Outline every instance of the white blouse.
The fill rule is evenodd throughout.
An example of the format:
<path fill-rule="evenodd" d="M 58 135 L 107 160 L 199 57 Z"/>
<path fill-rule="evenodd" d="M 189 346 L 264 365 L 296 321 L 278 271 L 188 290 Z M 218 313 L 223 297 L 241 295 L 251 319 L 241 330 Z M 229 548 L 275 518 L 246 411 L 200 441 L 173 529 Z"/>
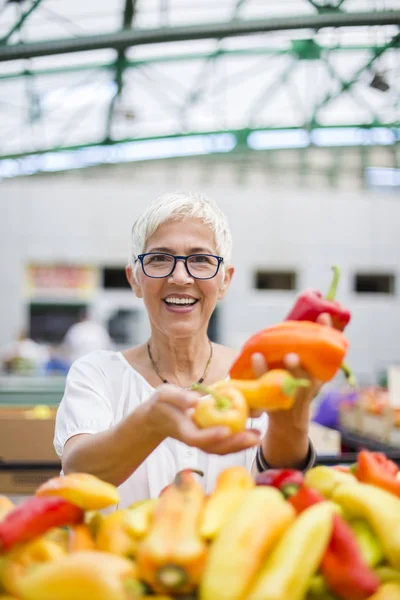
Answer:
<path fill-rule="evenodd" d="M 154 388 L 130 365 L 121 352 L 97 350 L 74 362 L 68 374 L 64 395 L 57 411 L 54 444 L 57 453 L 61 458 L 65 444 L 70 437 L 79 434 L 94 434 L 108 429 L 118 423 L 148 398 L 154 392 Z M 119 488 L 121 501 L 118 508 L 125 507 L 136 501 L 148 498 L 155 498 L 165 486 L 172 482 L 177 472 L 186 468 L 198 469 L 204 472 L 204 477 L 199 479 L 207 494 L 214 488 L 218 474 L 228 466 L 241 465 L 250 471 L 255 459 L 256 447 L 236 453 L 223 456 L 208 454 L 171 438 L 166 438 Z M 263 414 L 259 419 L 249 419 L 248 427 L 259 429 L 264 436 L 267 425 L 267 415 Z"/>

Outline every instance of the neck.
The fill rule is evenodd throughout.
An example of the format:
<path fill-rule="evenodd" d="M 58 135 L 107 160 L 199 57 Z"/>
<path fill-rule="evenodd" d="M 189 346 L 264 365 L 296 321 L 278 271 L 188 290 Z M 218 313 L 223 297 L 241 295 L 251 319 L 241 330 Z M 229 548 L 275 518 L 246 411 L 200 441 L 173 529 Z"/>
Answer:
<path fill-rule="evenodd" d="M 188 387 L 197 382 L 203 375 L 208 361 L 210 357 L 210 342 L 206 332 L 194 337 L 174 339 L 159 333 L 152 332 L 149 342 L 152 357 L 162 378 L 180 387 Z"/>

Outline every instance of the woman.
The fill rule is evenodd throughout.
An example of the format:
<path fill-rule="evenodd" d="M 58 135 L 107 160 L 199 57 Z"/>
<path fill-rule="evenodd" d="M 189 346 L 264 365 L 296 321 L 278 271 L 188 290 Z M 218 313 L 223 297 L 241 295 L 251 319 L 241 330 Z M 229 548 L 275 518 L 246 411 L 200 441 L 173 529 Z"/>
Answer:
<path fill-rule="evenodd" d="M 313 463 L 313 450 L 308 438 L 309 406 L 317 385 L 299 393 L 293 410 L 252 417 L 247 431 L 232 435 L 224 428 L 198 429 L 192 420 L 189 412 L 199 400 L 199 395 L 189 390 L 192 384 L 200 381 L 207 385 L 227 377 L 236 353 L 232 349 L 210 342 L 207 335 L 209 321 L 216 304 L 227 293 L 234 271 L 231 262 L 231 236 L 225 217 L 215 204 L 200 195 L 163 195 L 145 211 L 133 226 L 131 262 L 126 269 L 127 277 L 136 296 L 143 299 L 151 325 L 151 336 L 147 343 L 119 352 L 99 350 L 77 360 L 69 372 L 64 395 L 57 415 L 54 447 L 61 458 L 64 473 L 78 471 L 91 473 L 120 487 L 121 507 L 149 497 L 156 497 L 181 468 L 195 468 L 204 471 L 203 481 L 206 491 L 211 490 L 220 471 L 234 463 L 255 471 L 273 466 L 306 468 Z M 258 375 L 266 371 L 266 366 L 261 355 L 253 356 L 253 368 Z M 305 375 L 299 370 L 297 356 L 289 356 L 293 373 Z"/>

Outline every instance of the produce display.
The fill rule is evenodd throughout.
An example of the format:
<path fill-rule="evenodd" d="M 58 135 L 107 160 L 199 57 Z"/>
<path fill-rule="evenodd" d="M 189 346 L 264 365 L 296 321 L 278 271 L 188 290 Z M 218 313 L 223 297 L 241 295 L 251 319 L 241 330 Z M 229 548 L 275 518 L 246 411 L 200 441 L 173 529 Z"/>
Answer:
<path fill-rule="evenodd" d="M 125 509 L 118 509 L 119 494 L 115 487 L 88 474 L 72 474 L 49 480 L 38 488 L 35 496 L 16 506 L 0 496 L 0 599 L 6 600 L 134 600 L 147 597 L 157 600 L 172 598 L 208 600 L 400 600 L 400 479 L 398 466 L 380 453 L 362 451 L 351 468 L 316 466 L 304 474 L 295 470 L 267 470 L 253 478 L 243 467 L 230 467 L 221 472 L 211 494 L 205 494 L 195 473 L 190 470 L 179 471 L 174 482 L 165 488 L 158 498 L 140 501 Z M 107 514 L 103 510 L 114 506 L 114 511 Z"/>

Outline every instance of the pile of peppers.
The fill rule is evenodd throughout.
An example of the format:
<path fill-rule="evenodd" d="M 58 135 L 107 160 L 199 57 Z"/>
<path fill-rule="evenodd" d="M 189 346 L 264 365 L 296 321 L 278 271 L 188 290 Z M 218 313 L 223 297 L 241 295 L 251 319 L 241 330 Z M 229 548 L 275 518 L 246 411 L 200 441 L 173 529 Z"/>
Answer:
<path fill-rule="evenodd" d="M 363 451 L 354 465 L 347 470 L 318 466 L 304 473 L 294 470 L 268 470 L 253 477 L 244 467 L 228 467 L 218 475 L 214 489 L 206 494 L 193 470 L 182 470 L 156 499 L 145 500 L 107 514 L 98 511 L 119 503 L 117 488 L 90 475 L 72 474 L 50 480 L 39 487 L 34 497 L 16 507 L 0 496 L 0 600 L 127 600 L 170 600 L 174 598 L 208 600 L 386 600 L 398 600 L 400 592 L 400 498 L 396 484 L 398 467 L 379 453 Z"/>

